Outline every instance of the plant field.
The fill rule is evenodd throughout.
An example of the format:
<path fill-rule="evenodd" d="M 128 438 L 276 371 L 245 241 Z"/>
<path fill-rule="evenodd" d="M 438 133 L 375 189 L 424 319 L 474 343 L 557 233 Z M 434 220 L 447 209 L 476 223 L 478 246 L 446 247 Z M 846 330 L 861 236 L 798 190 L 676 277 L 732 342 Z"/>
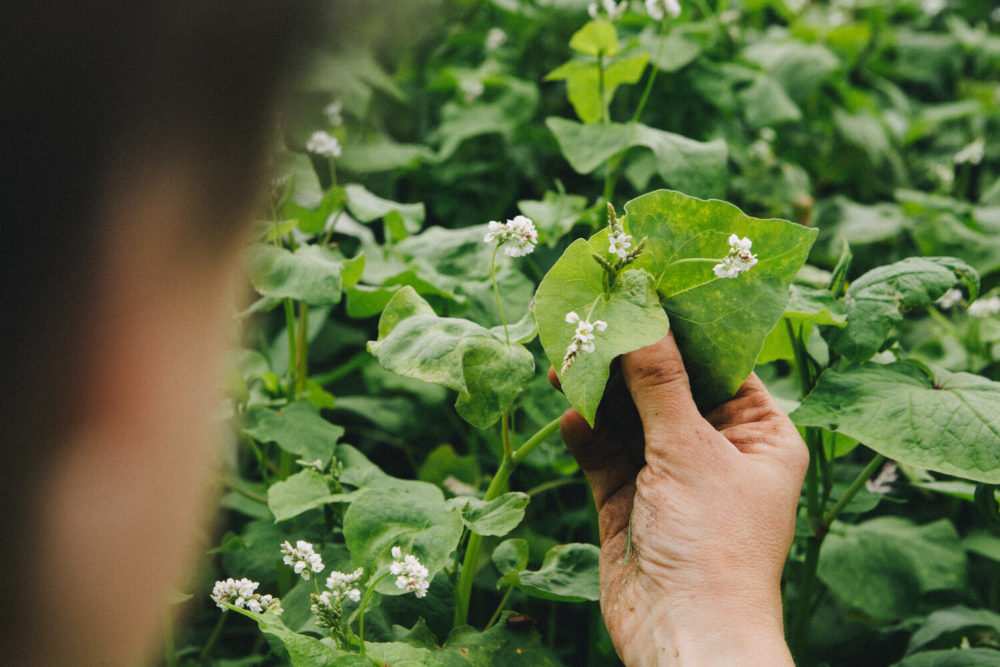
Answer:
<path fill-rule="evenodd" d="M 1000 16 L 993 0 L 627 0 L 453 0 L 391 4 L 348 12 L 316 63 L 298 80 L 277 151 L 271 195 L 246 258 L 251 305 L 238 316 L 242 333 L 228 360 L 229 399 L 219 411 L 234 435 L 222 480 L 217 535 L 201 582 L 182 599 L 184 624 L 167 632 L 165 665 L 620 665 L 598 609 L 597 517 L 582 473 L 559 439 L 558 418 L 571 406 L 593 424 L 604 394 L 628 395 L 614 358 L 675 332 L 699 407 L 706 411 L 730 397 L 754 370 L 800 429 L 811 456 L 783 585 L 786 638 L 799 665 L 1000 665 Z M 560 378 L 562 394 L 548 382 L 550 366 Z"/>

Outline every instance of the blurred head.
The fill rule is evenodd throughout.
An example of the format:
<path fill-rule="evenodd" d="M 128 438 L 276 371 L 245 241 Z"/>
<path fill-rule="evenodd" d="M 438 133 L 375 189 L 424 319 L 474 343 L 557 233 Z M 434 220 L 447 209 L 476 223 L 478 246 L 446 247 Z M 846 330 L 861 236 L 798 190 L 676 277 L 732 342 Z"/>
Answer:
<path fill-rule="evenodd" d="M 40 1 L 6 4 L 0 12 L 0 65 L 2 72 L 3 239 L 0 243 L 0 321 L 4 343 L 0 356 L 0 498 L 4 512 L 0 568 L 4 598 L 1 651 L 14 664 L 134 664 L 143 660 L 160 631 L 165 601 L 172 586 L 180 586 L 198 535 L 198 523 L 213 471 L 212 415 L 217 405 L 219 356 L 226 345 L 245 229 L 256 206 L 282 83 L 322 20 L 316 1 L 163 0 L 74 3 Z"/>

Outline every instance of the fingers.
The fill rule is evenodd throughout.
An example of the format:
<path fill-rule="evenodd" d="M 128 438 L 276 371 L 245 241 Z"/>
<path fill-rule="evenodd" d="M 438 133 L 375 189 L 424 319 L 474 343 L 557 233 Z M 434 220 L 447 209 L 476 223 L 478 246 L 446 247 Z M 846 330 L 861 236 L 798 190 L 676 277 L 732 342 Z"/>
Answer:
<path fill-rule="evenodd" d="M 658 342 L 622 356 L 622 364 L 626 382 L 640 416 L 646 436 L 646 456 L 649 460 L 665 442 L 697 438 L 704 434 L 707 424 L 701 416 L 694 402 L 690 389 L 689 380 L 672 333 L 668 334 Z"/>
<path fill-rule="evenodd" d="M 609 498 L 625 486 L 633 482 L 638 469 L 626 451 L 624 442 L 620 438 L 609 437 L 590 428 L 585 419 L 572 408 L 564 413 L 560 423 L 562 438 L 582 469 L 591 488 L 597 509 L 600 513 Z"/>

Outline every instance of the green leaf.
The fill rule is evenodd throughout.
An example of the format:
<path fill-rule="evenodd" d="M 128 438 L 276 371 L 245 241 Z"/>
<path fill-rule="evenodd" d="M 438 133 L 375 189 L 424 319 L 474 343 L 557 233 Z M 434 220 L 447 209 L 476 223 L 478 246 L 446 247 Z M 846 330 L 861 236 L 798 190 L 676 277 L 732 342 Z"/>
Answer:
<path fill-rule="evenodd" d="M 727 145 L 721 138 L 706 143 L 693 140 L 683 136 L 655 129 L 638 123 L 620 124 L 616 123 L 584 125 L 560 118 L 551 117 L 546 120 L 546 125 L 555 135 L 564 156 L 574 170 L 582 174 L 590 173 L 607 162 L 616 153 L 633 146 L 642 146 L 651 150 L 656 160 L 657 171 L 667 184 L 689 194 L 708 197 L 724 195 L 727 176 Z"/>
<path fill-rule="evenodd" d="M 971 648 L 959 650 L 943 650 L 923 652 L 908 657 L 897 663 L 892 667 L 1000 667 L 1000 651 L 986 648 Z"/>
<path fill-rule="evenodd" d="M 599 548 L 593 545 L 578 543 L 556 545 L 546 553 L 541 568 L 536 571 L 509 572 L 500 581 L 507 585 L 512 584 L 529 596 L 545 599 L 569 602 L 595 601 L 599 599 L 599 581 L 598 572 Z"/>
<path fill-rule="evenodd" d="M 979 278 L 974 269 L 960 260 L 948 257 L 912 257 L 889 265 L 876 268 L 861 276 L 848 288 L 845 299 L 847 327 L 826 331 L 826 338 L 832 349 L 855 362 L 867 360 L 878 351 L 895 323 L 902 320 L 904 312 L 916 308 L 925 308 L 960 281 L 964 281 L 971 295 L 978 294 Z"/>
<path fill-rule="evenodd" d="M 647 30 L 639 35 L 639 43 L 650 55 L 656 66 L 661 72 L 674 72 L 693 62 L 702 51 L 701 44 L 686 35 L 674 30 L 660 37 L 655 30 Z"/>
<path fill-rule="evenodd" d="M 478 428 L 487 428 L 496 422 L 534 375 L 534 361 L 530 352 L 520 344 L 506 345 L 502 338 L 478 324 L 462 319 L 437 317 L 429 306 L 412 288 L 404 287 L 397 292 L 386 307 L 379 325 L 379 339 L 368 343 L 368 348 L 384 368 L 398 374 L 451 388 L 459 393 L 455 408 L 464 419 Z"/>
<path fill-rule="evenodd" d="M 471 532 L 485 536 L 501 536 L 505 535 L 515 528 L 524 519 L 524 514 L 530 498 L 527 494 L 519 492 L 508 492 L 490 501 L 467 497 L 459 497 L 451 499 L 449 503 L 460 508 L 463 522 Z"/>
<path fill-rule="evenodd" d="M 603 55 L 612 57 L 618 50 L 618 40 L 616 31 L 613 24 L 607 21 L 591 21 L 586 24 L 572 36 L 569 45 L 572 49 L 585 54 L 593 56 Z"/>
<path fill-rule="evenodd" d="M 901 517 L 881 517 L 853 526 L 838 524 L 844 532 L 831 531 L 824 543 L 817 574 L 836 596 L 848 604 L 879 620 L 888 620 L 907 617 L 913 614 L 923 593 L 939 590 L 962 589 L 966 580 L 966 558 L 953 524 L 943 519 L 920 527 Z"/>
<path fill-rule="evenodd" d="M 602 120 L 605 108 L 610 104 L 619 85 L 636 83 L 641 77 L 648 61 L 648 54 L 643 53 L 604 64 L 603 70 L 597 63 L 574 61 L 566 63 L 547 75 L 545 80 L 566 80 L 567 95 L 579 118 L 585 123 L 596 123 Z"/>
<path fill-rule="evenodd" d="M 275 522 L 286 520 L 307 511 L 332 502 L 349 502 L 356 494 L 331 494 L 328 484 L 320 473 L 314 470 L 307 469 L 290 476 L 285 480 L 274 483 L 267 491 L 268 506 L 273 514 Z"/>
<path fill-rule="evenodd" d="M 444 486 L 448 480 L 456 480 L 467 486 L 473 487 L 479 483 L 481 475 L 481 471 L 475 455 L 459 456 L 450 444 L 442 444 L 433 450 L 427 457 L 418 472 L 418 478 L 422 481 Z"/>
<path fill-rule="evenodd" d="M 929 615 L 924 622 L 912 635 L 906 649 L 907 655 L 930 649 L 959 648 L 963 637 L 978 636 L 987 633 L 993 636 L 993 646 L 1000 637 L 1000 614 L 986 609 L 971 609 L 962 605 L 936 611 Z"/>
<path fill-rule="evenodd" d="M 397 212 L 402 218 L 408 231 L 413 234 L 420 229 L 425 219 L 425 207 L 423 203 L 403 204 L 376 196 L 360 184 L 349 184 L 344 187 L 348 208 L 353 216 L 361 222 L 367 223 L 385 217 L 391 212 Z"/>
<path fill-rule="evenodd" d="M 313 637 L 294 632 L 284 625 L 279 616 L 270 612 L 258 614 L 230 606 L 233 610 L 256 621 L 260 630 L 263 634 L 279 643 L 287 651 L 292 667 L 371 667 L 371 662 L 357 655 L 349 654 L 328 645 Z"/>
<path fill-rule="evenodd" d="M 532 220 L 538 230 L 542 241 L 551 247 L 555 246 L 558 242 L 583 216 L 587 208 L 587 200 L 583 196 L 567 194 L 558 194 L 550 191 L 545 193 L 543 200 L 520 200 L 517 204 L 521 213 Z"/>
<path fill-rule="evenodd" d="M 648 248 L 634 264 L 657 276 L 657 288 L 691 379 L 692 393 L 701 408 L 710 408 L 733 395 L 751 371 L 768 334 L 781 317 L 789 298 L 789 285 L 805 261 L 817 231 L 782 220 L 751 218 L 729 203 L 711 200 L 705 201 L 674 192 L 661 190 L 638 197 L 626 204 L 626 230 L 637 239 L 648 238 Z M 674 263 L 687 258 L 723 258 L 729 251 L 728 237 L 732 234 L 750 238 L 759 262 L 750 270 L 734 279 L 718 278 L 713 271 L 714 262 Z"/>
<path fill-rule="evenodd" d="M 975 532 L 963 538 L 963 546 L 967 551 L 1000 563 L 1000 537 L 995 536 L 985 532 Z"/>
<path fill-rule="evenodd" d="M 518 538 L 504 540 L 494 549 L 491 558 L 499 573 L 503 576 L 511 572 L 518 572 L 526 569 L 529 559 L 529 546 L 526 540 Z M 498 581 L 498 588 L 502 585 Z"/>
<path fill-rule="evenodd" d="M 512 614 L 507 614 L 505 618 L 487 630 L 482 632 L 470 626 L 461 626 L 453 629 L 438 654 L 445 667 L 553 667 L 554 663 L 549 659 L 540 641 L 538 632 L 532 628 L 524 629 L 511 629 L 504 620 Z"/>
<path fill-rule="evenodd" d="M 952 373 L 936 368 L 932 379 L 923 371 L 903 361 L 884 365 L 867 363 L 840 371 L 828 369 L 822 373 L 814 389 L 790 416 L 798 426 L 820 426 L 855 438 L 887 457 L 906 464 L 986 483 L 1000 483 L 1000 383 L 967 373 Z"/>
<path fill-rule="evenodd" d="M 344 434 L 344 429 L 328 422 L 321 417 L 315 407 L 307 401 L 300 401 L 290 404 L 280 410 L 275 410 L 261 406 L 254 406 L 248 411 L 243 428 L 244 433 L 260 442 L 274 442 L 284 450 L 309 461 L 319 460 L 324 468 L 330 461 L 337 442 Z"/>
<path fill-rule="evenodd" d="M 313 305 L 329 305 L 339 303 L 342 289 L 342 271 L 346 260 L 339 252 L 323 247 L 311 245 L 300 246 L 294 253 L 280 247 L 266 244 L 253 244 L 249 257 L 249 270 L 251 281 L 257 292 L 271 298 L 292 298 Z"/>
<path fill-rule="evenodd" d="M 366 642 L 365 643 L 367 657 L 372 661 L 365 664 L 390 665 L 394 667 L 436 667 L 443 664 L 430 649 L 400 642 Z"/>
<path fill-rule="evenodd" d="M 606 232 L 601 232 L 590 242 L 579 239 L 573 242 L 543 279 L 537 291 L 533 308 L 541 342 L 550 362 L 558 371 L 565 396 L 587 421 L 592 424 L 609 375 L 609 364 L 615 357 L 655 342 L 664 336 L 668 329 L 668 321 L 657 299 L 652 276 L 644 271 L 628 270 L 622 274 L 614 291 L 609 295 L 604 294 L 605 271 L 593 258 L 593 253 L 607 254 Z M 566 372 L 562 372 L 563 358 L 577 328 L 565 320 L 566 314 L 572 311 L 591 322 L 601 320 L 607 322 L 607 330 L 596 333 L 595 352 L 589 353 L 581 352 Z"/>
<path fill-rule="evenodd" d="M 418 494 L 391 487 L 367 489 L 352 503 L 344 514 L 343 525 L 344 537 L 354 565 L 365 567 L 369 575 L 379 566 L 389 564 L 391 547 L 398 546 L 405 552 L 414 554 L 429 571 L 431 580 L 442 568 L 452 564 L 452 555 L 464 530 L 460 511 L 446 502 L 440 489 L 430 484 L 414 482 L 426 487 L 426 491 Z M 397 595 L 405 592 L 396 588 L 393 581 L 386 579 L 378 587 L 378 592 L 388 595 Z"/>
<path fill-rule="evenodd" d="M 789 287 L 789 299 L 783 316 L 776 327 L 769 333 L 756 363 L 761 364 L 778 359 L 794 360 L 794 345 L 789 333 L 789 323 L 798 336 L 800 331 L 803 339 L 808 341 L 814 324 L 818 324 L 841 327 L 845 326 L 846 318 L 842 302 L 834 299 L 828 290 L 812 288 L 792 283 Z"/>

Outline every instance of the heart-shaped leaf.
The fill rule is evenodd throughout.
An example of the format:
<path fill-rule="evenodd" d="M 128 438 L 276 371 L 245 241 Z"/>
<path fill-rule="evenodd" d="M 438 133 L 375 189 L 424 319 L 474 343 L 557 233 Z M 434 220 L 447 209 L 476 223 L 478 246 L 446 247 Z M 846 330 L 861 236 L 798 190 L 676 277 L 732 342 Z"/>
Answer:
<path fill-rule="evenodd" d="M 526 507 L 530 499 L 527 494 L 519 492 L 508 492 L 490 501 L 467 497 L 459 497 L 451 499 L 448 503 L 460 507 L 464 524 L 474 533 L 480 535 L 501 536 L 505 535 L 515 528 L 523 519 Z"/>
<path fill-rule="evenodd" d="M 599 599 L 598 563 L 600 549 L 594 545 L 578 543 L 556 545 L 546 553 L 541 568 L 536 571 L 510 571 L 500 581 L 506 585 L 514 585 L 527 595 L 544 599 L 572 602 L 593 601 Z"/>

